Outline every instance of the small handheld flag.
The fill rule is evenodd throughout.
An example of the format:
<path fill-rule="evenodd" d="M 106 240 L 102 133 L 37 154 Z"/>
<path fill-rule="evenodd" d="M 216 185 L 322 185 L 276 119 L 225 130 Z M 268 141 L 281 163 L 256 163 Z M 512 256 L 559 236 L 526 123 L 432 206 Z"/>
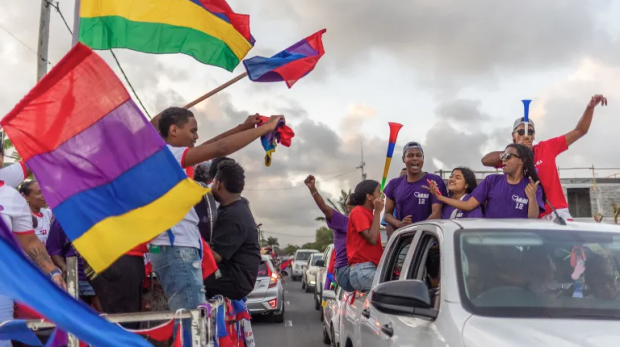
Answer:
<path fill-rule="evenodd" d="M 399 131 L 404 126 L 401 124 L 392 122 L 388 122 L 390 129 L 390 133 L 387 152 L 382 181 L 381 187 L 381 191 L 383 191 L 385 187 L 386 182 L 395 146 Z"/>
<path fill-rule="evenodd" d="M 532 100 L 522 100 L 524 107 L 524 114 L 525 132 L 526 136 L 529 136 L 529 107 Z"/>
<path fill-rule="evenodd" d="M 322 35 L 327 31 L 324 29 L 298 42 L 286 49 L 269 58 L 257 56 L 244 60 L 243 62 L 250 80 L 257 82 L 272 82 L 285 81 L 290 89 L 297 81 L 311 72 L 325 52 L 322 41 Z"/>

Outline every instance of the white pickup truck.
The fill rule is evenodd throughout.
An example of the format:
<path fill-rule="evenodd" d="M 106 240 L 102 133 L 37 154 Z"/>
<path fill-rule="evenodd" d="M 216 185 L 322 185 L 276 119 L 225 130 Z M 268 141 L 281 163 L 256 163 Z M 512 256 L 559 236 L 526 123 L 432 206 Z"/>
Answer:
<path fill-rule="evenodd" d="M 353 300 L 349 297 L 340 314 L 339 347 L 415 347 L 542 346 L 582 346 L 611 347 L 620 345 L 620 286 L 617 281 L 620 264 L 620 227 L 611 225 L 576 223 L 562 225 L 540 220 L 474 220 L 460 219 L 421 222 L 396 231 L 389 241 L 381 260 L 370 292 L 356 295 Z"/>

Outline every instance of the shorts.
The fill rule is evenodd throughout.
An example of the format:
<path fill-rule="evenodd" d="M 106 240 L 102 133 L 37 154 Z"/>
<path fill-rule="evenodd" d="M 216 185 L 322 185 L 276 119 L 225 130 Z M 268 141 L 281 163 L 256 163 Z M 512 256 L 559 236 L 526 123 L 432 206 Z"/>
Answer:
<path fill-rule="evenodd" d="M 350 269 L 348 265 L 344 265 L 346 266 L 339 267 L 335 269 L 335 276 L 336 282 L 343 290 L 347 292 L 351 292 L 355 290 L 354 289 L 351 285 L 350 278 Z"/>
<path fill-rule="evenodd" d="M 371 262 L 367 262 L 363 263 L 355 264 L 350 267 L 350 274 L 349 272 L 350 282 L 351 286 L 357 291 L 362 292 L 370 291 L 371 290 L 377 268 L 375 264 Z"/>
<path fill-rule="evenodd" d="M 81 279 L 78 283 L 78 290 L 79 296 L 86 296 L 84 297 L 90 296 L 94 296 L 96 295 L 94 290 L 88 281 L 81 281 Z"/>

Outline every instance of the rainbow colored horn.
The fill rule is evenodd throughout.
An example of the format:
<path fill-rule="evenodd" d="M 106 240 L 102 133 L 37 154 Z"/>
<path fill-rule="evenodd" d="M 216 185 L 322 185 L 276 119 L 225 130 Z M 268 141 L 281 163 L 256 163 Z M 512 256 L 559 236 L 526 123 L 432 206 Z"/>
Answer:
<path fill-rule="evenodd" d="M 529 136 L 529 107 L 532 100 L 522 100 L 524 107 L 524 114 L 525 132 L 526 136 Z"/>
<path fill-rule="evenodd" d="M 384 190 L 393 154 L 397 138 L 400 130 L 404 126 L 401 124 L 392 122 L 388 122 L 390 129 L 390 133 L 387 152 L 386 158 L 383 175 L 382 179 L 381 190 L 382 191 Z"/>

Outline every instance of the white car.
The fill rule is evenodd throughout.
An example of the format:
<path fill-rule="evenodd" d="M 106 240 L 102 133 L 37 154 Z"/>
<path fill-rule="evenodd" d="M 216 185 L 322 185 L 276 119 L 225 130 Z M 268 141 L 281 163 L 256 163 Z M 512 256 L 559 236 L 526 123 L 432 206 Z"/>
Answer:
<path fill-rule="evenodd" d="M 327 269 L 331 266 L 332 258 L 332 254 L 334 251 L 334 244 L 332 243 L 325 248 L 323 255 L 323 260 L 317 263 L 318 267 L 316 279 L 317 283 L 314 290 L 314 297 L 315 309 L 321 312 L 320 320 L 323 321 L 323 310 L 321 310 L 322 300 L 322 295 L 325 284 L 327 280 Z"/>
<path fill-rule="evenodd" d="M 353 302 L 346 296 L 341 314 L 339 344 L 343 347 L 363 347 L 448 346 L 452 347 L 513 346 L 590 346 L 605 347 L 618 346 L 620 339 L 620 287 L 617 281 L 620 262 L 620 226 L 569 222 L 563 225 L 541 220 L 458 219 L 428 221 L 410 225 L 394 233 L 388 243 L 378 267 L 370 293 L 357 294 Z"/>
<path fill-rule="evenodd" d="M 322 299 L 326 303 L 322 305 L 323 327 L 323 342 L 334 347 L 338 346 L 340 321 L 340 314 L 344 301 L 343 302 L 346 292 L 339 287 L 335 290 L 324 290 Z"/>
<path fill-rule="evenodd" d="M 299 249 L 295 252 L 291 266 L 291 277 L 294 282 L 300 280 L 303 274 L 303 267 L 307 262 L 311 255 L 315 253 L 319 253 L 319 251 L 317 250 L 303 249 Z"/>
<path fill-rule="evenodd" d="M 306 293 L 314 292 L 317 281 L 317 273 L 318 269 L 317 262 L 322 261 L 323 259 L 323 254 L 319 253 L 313 253 L 307 263 L 304 267 L 304 271 L 302 277 L 302 289 L 305 289 Z"/>

